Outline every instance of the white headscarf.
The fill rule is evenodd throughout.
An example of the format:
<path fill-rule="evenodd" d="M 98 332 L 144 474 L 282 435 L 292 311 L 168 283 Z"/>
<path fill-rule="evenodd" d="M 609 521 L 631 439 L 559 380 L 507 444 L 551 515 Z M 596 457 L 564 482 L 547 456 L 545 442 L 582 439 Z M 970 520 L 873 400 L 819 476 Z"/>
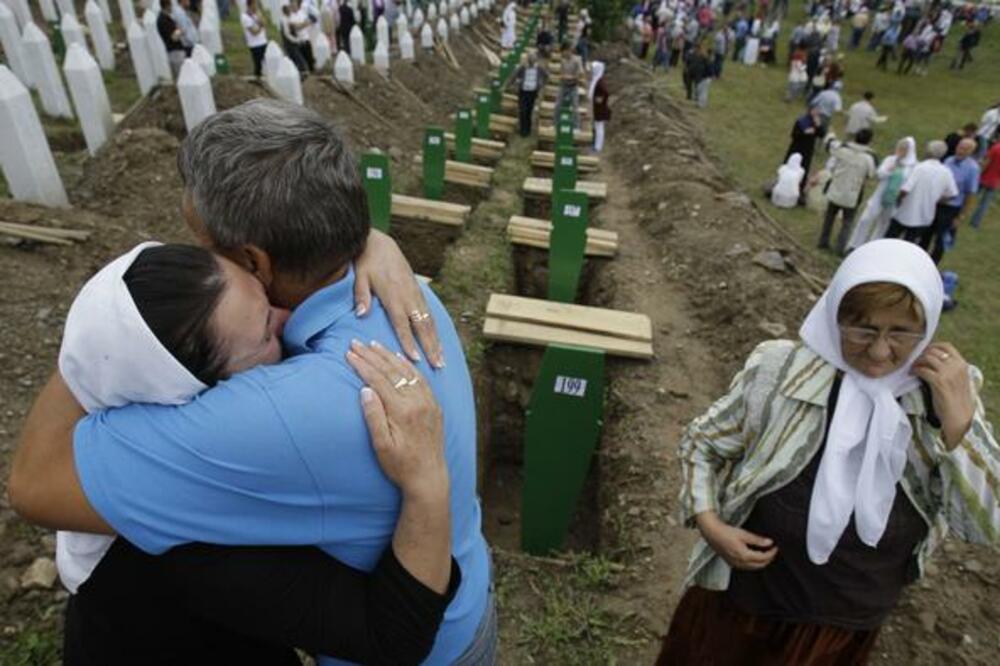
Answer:
<path fill-rule="evenodd" d="M 60 372 L 68 387 L 87 412 L 134 402 L 180 404 L 188 401 L 207 387 L 190 373 L 158 340 L 140 314 L 123 279 L 125 274 L 142 251 L 160 244 L 149 242 L 139 245 L 126 254 L 112 261 L 88 281 L 74 300 L 67 317 L 59 359 Z M 113 542 L 113 536 L 61 531 L 57 535 L 56 560 L 61 581 L 72 594 L 87 580 Z"/>
<path fill-rule="evenodd" d="M 606 68 L 605 63 L 600 61 L 594 61 L 592 64 L 592 74 L 588 92 L 588 98 L 593 99 L 595 90 L 598 83 L 603 76 Z"/>
<path fill-rule="evenodd" d="M 801 338 L 808 347 L 844 374 L 829 433 L 810 502 L 807 532 L 807 549 L 810 560 L 818 565 L 826 563 L 854 513 L 857 532 L 863 542 L 875 548 L 883 534 L 895 499 L 896 486 L 904 471 L 912 430 L 905 413 L 895 399 L 919 386 L 917 378 L 911 374 L 912 363 L 930 343 L 938 324 L 943 298 L 943 286 L 939 272 L 927 253 L 916 245 L 901 240 L 881 239 L 863 245 L 850 254 L 840 266 L 828 288 L 807 317 L 800 331 Z M 926 323 L 925 336 L 902 366 L 887 376 L 873 379 L 851 368 L 843 358 L 837 316 L 842 299 L 852 287 L 871 282 L 889 282 L 906 286 L 922 305 Z"/>
<path fill-rule="evenodd" d="M 87 412 L 136 402 L 167 404 L 181 404 L 207 388 L 184 367 L 159 341 L 141 316 L 123 279 L 125 274 L 142 251 L 160 244 L 150 242 L 139 245 L 126 254 L 112 261 L 89 280 L 79 292 L 68 313 L 59 358 L 59 370 L 71 391 Z"/>
<path fill-rule="evenodd" d="M 907 153 L 899 163 L 903 166 L 911 167 L 917 164 L 916 144 L 914 137 L 908 136 L 903 139 L 907 147 Z"/>

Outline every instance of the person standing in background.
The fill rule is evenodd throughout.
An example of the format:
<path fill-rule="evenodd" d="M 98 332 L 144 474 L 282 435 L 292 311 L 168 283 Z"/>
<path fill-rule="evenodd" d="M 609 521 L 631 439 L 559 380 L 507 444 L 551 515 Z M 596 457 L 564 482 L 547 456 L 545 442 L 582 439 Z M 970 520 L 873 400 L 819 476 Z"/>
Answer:
<path fill-rule="evenodd" d="M 866 91 L 863 95 L 863 99 L 853 104 L 848 110 L 847 114 L 848 118 L 845 133 L 846 137 L 850 139 L 862 129 L 868 129 L 873 130 L 874 123 L 883 123 L 889 118 L 878 115 L 877 111 L 871 102 L 874 98 L 874 93 L 870 91 Z"/>
<path fill-rule="evenodd" d="M 268 39 L 264 20 L 260 14 L 258 8 L 257 0 L 246 0 L 246 11 L 241 13 L 240 19 L 246 44 L 250 52 L 254 69 L 254 76 L 259 80 L 262 75 L 262 67 Z"/>
<path fill-rule="evenodd" d="M 512 85 L 516 86 L 518 93 L 519 115 L 519 129 L 521 137 L 528 137 L 531 133 L 533 112 L 539 91 L 545 86 L 549 75 L 546 69 L 538 65 L 536 55 L 528 52 L 523 59 L 523 63 L 514 74 L 512 78 Z"/>
<path fill-rule="evenodd" d="M 1000 184 L 1000 141 L 995 141 L 986 152 L 985 160 L 982 166 L 979 185 L 980 192 L 976 208 L 970 219 L 971 226 L 976 229 L 980 228 L 982 220 L 990 205 Z"/>
<path fill-rule="evenodd" d="M 594 153 L 602 152 L 605 139 L 606 127 L 611 118 L 611 111 L 609 103 L 609 94 L 604 75 L 606 67 L 604 62 L 594 61 L 593 66 L 592 78 L 589 89 L 589 96 L 592 102 L 592 115 L 594 122 Z"/>

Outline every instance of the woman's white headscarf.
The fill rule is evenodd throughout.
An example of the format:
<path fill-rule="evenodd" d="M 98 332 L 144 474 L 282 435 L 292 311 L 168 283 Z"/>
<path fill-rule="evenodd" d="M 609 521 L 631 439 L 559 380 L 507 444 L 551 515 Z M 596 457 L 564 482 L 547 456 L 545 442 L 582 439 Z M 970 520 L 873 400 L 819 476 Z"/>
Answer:
<path fill-rule="evenodd" d="M 919 386 L 917 378 L 911 374 L 911 365 L 933 339 L 942 308 L 943 286 L 939 272 L 926 252 L 914 244 L 899 240 L 883 239 L 861 245 L 844 260 L 826 291 L 806 319 L 800 331 L 801 338 L 810 349 L 844 373 L 840 391 L 810 502 L 807 532 L 807 550 L 811 561 L 817 564 L 826 563 L 854 513 L 857 534 L 864 543 L 875 548 L 883 534 L 895 499 L 896 486 L 904 471 L 912 430 L 906 415 L 895 399 Z M 889 282 L 906 286 L 922 305 L 926 323 L 925 336 L 900 368 L 882 378 L 870 378 L 849 366 L 842 356 L 838 312 L 842 299 L 853 287 L 870 282 Z"/>
<path fill-rule="evenodd" d="M 907 152 L 903 159 L 899 162 L 903 166 L 914 166 L 917 162 L 916 145 L 914 137 L 908 136 L 903 139 L 907 147 Z"/>
<path fill-rule="evenodd" d="M 592 74 L 588 92 L 588 98 L 593 99 L 595 90 L 598 83 L 603 76 L 606 68 L 605 63 L 601 61 L 594 61 L 592 64 Z"/>
<path fill-rule="evenodd" d="M 59 360 L 60 373 L 71 391 L 87 412 L 136 402 L 167 404 L 181 404 L 207 388 L 184 367 L 159 341 L 141 316 L 124 281 L 125 274 L 142 251 L 160 244 L 151 242 L 141 244 L 104 267 L 85 284 L 74 301 L 67 316 Z"/>
<path fill-rule="evenodd" d="M 150 242 L 139 245 L 126 254 L 110 262 L 88 281 L 74 300 L 67 317 L 59 359 L 60 372 L 68 387 L 87 412 L 137 402 L 165 404 L 180 404 L 188 401 L 207 387 L 190 373 L 159 341 L 141 316 L 124 281 L 125 274 L 142 251 L 160 244 Z M 56 560 L 61 581 L 72 594 L 87 580 L 113 542 L 114 538 L 104 535 L 58 531 L 56 546 Z"/>

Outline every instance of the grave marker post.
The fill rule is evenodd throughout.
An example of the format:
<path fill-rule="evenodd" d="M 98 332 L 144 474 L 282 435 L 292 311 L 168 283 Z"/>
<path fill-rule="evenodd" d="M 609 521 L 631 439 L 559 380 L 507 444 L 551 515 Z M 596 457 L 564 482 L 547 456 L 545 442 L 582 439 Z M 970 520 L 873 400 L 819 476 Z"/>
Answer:
<path fill-rule="evenodd" d="M 568 147 L 557 147 L 555 153 L 555 159 L 553 179 L 553 193 L 565 190 L 574 190 L 576 187 L 578 172 L 578 166 L 577 151 L 573 146 Z"/>
<path fill-rule="evenodd" d="M 434 200 L 439 200 L 443 197 L 444 185 L 446 154 L 445 134 L 443 129 L 431 127 L 426 130 L 423 148 L 423 176 L 425 197 Z"/>
<path fill-rule="evenodd" d="M 502 90 L 502 86 L 500 78 L 494 78 L 491 80 L 490 91 L 490 102 L 491 112 L 496 113 L 501 113 Z"/>
<path fill-rule="evenodd" d="M 526 414 L 524 445 L 524 481 L 522 491 L 522 550 L 535 555 L 544 555 L 563 546 L 574 514 L 578 498 L 584 484 L 603 424 L 604 388 L 604 351 L 558 345 L 549 345 L 546 349 Z"/>
<path fill-rule="evenodd" d="M 580 276 L 584 260 L 586 245 L 586 231 L 588 223 L 589 205 L 587 193 L 573 190 L 559 190 L 553 192 L 552 207 L 552 231 L 550 237 L 548 295 L 548 300 L 570 303 L 575 301 Z"/>
<path fill-rule="evenodd" d="M 362 156 L 361 164 L 362 174 L 369 210 L 371 223 L 374 228 L 385 233 L 389 231 L 391 220 L 391 204 L 392 192 L 389 157 L 385 153 L 369 152 Z"/>
<path fill-rule="evenodd" d="M 467 163 L 472 162 L 472 154 L 471 150 L 472 142 L 472 114 L 470 110 L 465 108 L 460 108 L 457 112 L 456 116 L 455 135 L 455 148 L 454 152 L 456 161 Z"/>
<path fill-rule="evenodd" d="M 481 139 L 488 139 L 490 136 L 490 120 L 492 104 L 491 98 L 489 94 L 481 94 L 477 96 L 476 115 L 476 136 Z"/>

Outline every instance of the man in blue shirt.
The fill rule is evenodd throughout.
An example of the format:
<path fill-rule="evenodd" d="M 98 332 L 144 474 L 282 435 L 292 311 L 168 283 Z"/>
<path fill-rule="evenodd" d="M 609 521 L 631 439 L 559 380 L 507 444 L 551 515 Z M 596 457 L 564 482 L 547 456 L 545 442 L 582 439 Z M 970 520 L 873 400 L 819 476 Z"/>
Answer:
<path fill-rule="evenodd" d="M 977 147 L 976 140 L 972 138 L 963 138 L 957 144 L 954 155 L 945 159 L 943 163 L 952 173 L 959 191 L 957 196 L 940 202 L 937 206 L 929 240 L 931 256 L 935 263 L 939 263 L 945 251 L 953 244 L 958 226 L 974 199 L 979 187 L 980 168 L 972 156 Z"/>
<path fill-rule="evenodd" d="M 383 474 L 373 453 L 358 398 L 362 383 L 345 359 L 353 340 L 373 341 L 400 353 L 392 320 L 376 298 L 363 319 L 354 312 L 355 276 L 352 265 L 367 238 L 367 206 L 356 164 L 331 123 L 308 109 L 271 100 L 255 100 L 205 120 L 183 143 L 178 162 L 186 186 L 184 215 L 197 234 L 259 279 L 274 304 L 295 309 L 283 332 L 287 359 L 279 365 L 259 366 L 215 386 L 190 403 L 175 407 L 136 405 L 97 413 L 79 421 L 72 438 L 77 481 L 51 491 L 84 514 L 91 507 L 113 530 L 150 554 L 158 554 L 190 541 L 229 545 L 314 545 L 351 566 L 368 572 L 391 540 L 399 516 L 400 492 Z M 471 382 L 458 336 L 442 304 L 426 289 L 427 312 L 412 312 L 414 321 L 436 320 L 447 367 L 419 366 L 441 407 L 444 418 L 445 456 L 449 473 L 452 553 L 463 574 L 427 664 L 479 663 L 496 645 L 488 550 L 480 528 L 480 510 L 476 494 L 476 417 Z M 89 522 L 59 524 L 71 530 Z M 21 489 L 31 480 L 17 479 Z"/>

